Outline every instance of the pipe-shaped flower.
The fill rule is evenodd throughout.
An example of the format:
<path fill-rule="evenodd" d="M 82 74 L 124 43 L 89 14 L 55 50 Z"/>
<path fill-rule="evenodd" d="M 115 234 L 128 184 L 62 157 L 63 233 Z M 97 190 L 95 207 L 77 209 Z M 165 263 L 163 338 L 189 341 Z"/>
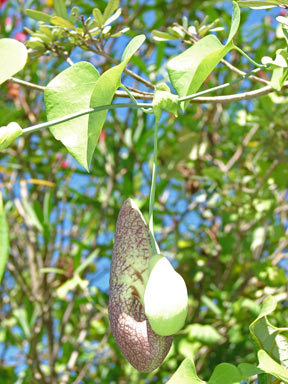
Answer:
<path fill-rule="evenodd" d="M 110 278 L 109 315 L 111 329 L 119 348 L 125 357 L 138 371 L 149 372 L 155 369 L 161 364 L 171 347 L 173 336 L 159 336 L 152 329 L 146 317 L 143 305 L 143 300 L 145 288 L 145 284 L 148 278 L 149 261 L 152 254 L 152 250 L 149 231 L 144 219 L 140 211 L 132 200 L 128 199 L 123 205 L 119 213 L 117 222 L 111 267 Z"/>

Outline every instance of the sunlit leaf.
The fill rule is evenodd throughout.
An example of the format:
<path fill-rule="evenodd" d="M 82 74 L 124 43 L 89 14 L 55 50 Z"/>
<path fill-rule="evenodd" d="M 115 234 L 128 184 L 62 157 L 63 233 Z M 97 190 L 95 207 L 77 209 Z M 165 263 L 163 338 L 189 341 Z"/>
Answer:
<path fill-rule="evenodd" d="M 181 364 L 177 370 L 170 379 L 171 380 L 168 380 L 167 384 L 205 384 L 205 382 L 199 379 L 197 375 L 196 370 L 194 363 L 191 359 L 187 358 L 181 363 Z"/>
<path fill-rule="evenodd" d="M 153 100 L 153 109 L 155 116 L 159 119 L 161 115 L 161 111 L 164 110 L 174 114 L 177 118 L 178 112 L 178 101 L 179 97 L 177 95 L 173 95 L 170 90 L 168 86 L 164 83 L 157 85 L 156 87 Z"/>
<path fill-rule="evenodd" d="M 79 62 L 57 75 L 47 86 L 44 92 L 44 97 L 47 113 L 48 120 L 50 120 L 88 108 L 90 103 L 91 96 L 100 75 L 93 65 L 87 62 Z M 88 147 L 88 114 L 76 119 L 51 127 L 50 130 L 54 137 L 62 142 L 68 150 L 84 168 L 88 169 L 87 155 Z"/>
<path fill-rule="evenodd" d="M 265 350 L 275 361 L 288 368 L 288 339 L 286 335 L 288 334 L 288 328 L 278 328 L 274 326 L 268 321 L 267 316 L 273 312 L 276 308 L 277 304 L 276 300 L 272 296 L 268 296 L 263 303 L 262 309 L 257 319 L 251 324 L 249 328 L 255 342 L 259 349 Z"/>
<path fill-rule="evenodd" d="M 208 384 L 240 384 L 242 380 L 241 374 L 238 368 L 231 364 L 226 363 L 222 363 L 218 365 L 217 365 L 212 374 L 208 382 Z"/>
<path fill-rule="evenodd" d="M 63 18 L 66 19 L 68 18 L 67 10 L 65 4 L 65 0 L 56 0 L 53 2 L 53 6 L 58 17 L 59 16 Z"/>
<path fill-rule="evenodd" d="M 6 126 L 0 127 L 0 150 L 2 150 L 10 146 L 11 143 L 18 137 L 22 135 L 22 129 L 19 125 L 19 124 L 15 122 L 11 122 Z"/>
<path fill-rule="evenodd" d="M 145 39 L 145 35 L 139 35 L 132 39 L 126 48 L 122 56 L 121 63 L 116 66 L 109 69 L 101 75 L 97 82 L 91 97 L 90 106 L 93 108 L 111 104 L 113 98 L 116 90 L 119 88 L 121 76 L 128 62 L 143 43 Z M 89 115 L 89 136 L 87 156 L 87 163 L 89 168 L 92 158 L 92 156 L 94 151 L 102 128 L 108 111 L 94 113 Z"/>
<path fill-rule="evenodd" d="M 221 44 L 221 43 L 215 35 L 210 35 L 206 36 L 182 53 L 169 61 L 167 65 L 169 77 L 173 86 L 180 97 L 195 93 L 200 87 L 208 76 L 213 70 L 224 56 L 233 48 L 232 40 L 238 29 L 240 21 L 240 11 L 237 3 L 233 2 L 233 9 L 232 22 L 228 40 L 225 46 Z M 183 106 L 187 105 L 186 101 Z"/>
<path fill-rule="evenodd" d="M 109 0 L 109 1 L 104 11 L 103 19 L 105 23 L 109 17 L 118 9 L 119 5 L 119 0 Z"/>
<path fill-rule="evenodd" d="M 6 38 L 0 40 L 0 55 L 1 59 L 0 74 L 0 85 L 7 80 L 12 76 L 18 72 L 25 66 L 27 58 L 27 50 L 24 44 L 14 39 Z"/>
<path fill-rule="evenodd" d="M 261 349 L 258 353 L 258 357 L 259 363 L 258 368 L 259 368 L 265 372 L 276 377 L 284 383 L 288 383 L 288 369 L 287 369 L 282 366 L 276 361 L 270 357 L 270 356 L 265 350 Z"/>

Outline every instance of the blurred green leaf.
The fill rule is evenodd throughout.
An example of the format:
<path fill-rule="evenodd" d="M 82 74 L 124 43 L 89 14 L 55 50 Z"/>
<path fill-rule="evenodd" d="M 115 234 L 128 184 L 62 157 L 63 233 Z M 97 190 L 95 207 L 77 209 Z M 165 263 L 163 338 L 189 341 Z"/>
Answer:
<path fill-rule="evenodd" d="M 74 24 L 70 21 L 69 20 L 59 16 L 52 16 L 50 22 L 54 25 L 69 29 L 75 29 Z"/>
<path fill-rule="evenodd" d="M 192 324 L 185 328 L 188 333 L 188 337 L 195 340 L 199 341 L 204 344 L 206 345 L 210 345 L 218 343 L 222 338 L 222 337 L 217 330 L 213 327 L 209 325 L 196 324 Z"/>
<path fill-rule="evenodd" d="M 61 18 L 68 19 L 67 9 L 66 8 L 65 4 L 65 0 L 54 0 L 53 2 L 53 6 L 58 17 L 59 15 Z"/>
<path fill-rule="evenodd" d="M 105 23 L 109 17 L 116 11 L 119 6 L 119 0 L 109 0 L 107 5 L 104 11 L 103 19 Z"/>
<path fill-rule="evenodd" d="M 26 9 L 25 12 L 27 16 L 32 18 L 33 19 L 38 21 L 42 21 L 46 23 L 50 23 L 51 17 L 53 17 L 49 14 L 39 11 L 30 9 Z"/>
<path fill-rule="evenodd" d="M 1 282 L 5 271 L 7 260 L 8 260 L 9 240 L 9 233 L 8 226 L 5 215 L 2 198 L 2 194 L 0 191 L 0 245 L 1 243 L 0 250 L 0 284 Z"/>

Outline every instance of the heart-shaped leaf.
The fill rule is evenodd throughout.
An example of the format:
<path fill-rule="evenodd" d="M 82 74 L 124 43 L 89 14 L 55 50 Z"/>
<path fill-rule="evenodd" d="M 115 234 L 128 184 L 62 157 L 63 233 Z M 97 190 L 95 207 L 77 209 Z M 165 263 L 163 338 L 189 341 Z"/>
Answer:
<path fill-rule="evenodd" d="M 121 63 L 103 73 L 98 80 L 91 96 L 90 107 L 94 108 L 105 105 L 111 104 L 113 98 L 116 90 L 119 88 L 120 84 L 121 76 L 128 62 L 145 40 L 145 35 L 139 35 L 132 39 L 127 46 L 122 56 Z M 88 138 L 89 136 L 87 158 L 88 166 L 90 165 L 92 157 L 94 151 L 102 128 L 107 114 L 107 110 L 105 111 L 97 112 L 89 115 L 89 131 Z"/>
<path fill-rule="evenodd" d="M 139 35 L 130 41 L 123 54 L 121 63 L 105 72 L 99 78 L 99 74 L 94 66 L 86 62 L 80 62 L 65 70 L 58 75 L 49 83 L 44 92 L 44 99 L 47 111 L 48 120 L 52 120 L 67 115 L 87 109 L 90 107 L 94 108 L 111 104 L 115 92 L 120 85 L 120 81 L 121 75 L 125 67 L 132 56 L 145 40 L 145 35 Z M 77 118 L 51 127 L 50 130 L 54 137 L 62 142 L 68 150 L 82 166 L 88 170 L 108 110 L 78 117 Z"/>
<path fill-rule="evenodd" d="M 240 384 L 242 380 L 241 374 L 238 368 L 231 364 L 227 363 L 220 363 L 222 364 L 217 365 L 212 374 L 208 382 L 208 384 Z"/>
<path fill-rule="evenodd" d="M 0 40 L 0 55 L 1 59 L 0 72 L 0 85 L 7 80 L 12 76 L 18 72 L 25 66 L 27 58 L 27 50 L 24 44 L 14 39 L 6 38 Z"/>
<path fill-rule="evenodd" d="M 170 60 L 167 65 L 169 77 L 173 86 L 180 97 L 183 97 L 196 92 L 223 57 L 233 48 L 232 40 L 238 29 L 240 21 L 240 10 L 237 3 L 233 1 L 233 6 L 232 23 L 227 43 L 223 46 L 215 35 L 210 35 L 206 36 L 200 40 L 191 47 L 179 55 Z M 183 108 L 188 104 L 185 101 Z"/>
<path fill-rule="evenodd" d="M 57 75 L 46 87 L 44 93 L 44 98 L 48 120 L 52 120 L 63 116 L 89 108 L 91 96 L 100 75 L 93 65 L 87 62 L 79 62 Z M 62 142 L 68 150 L 83 167 L 88 169 L 87 155 L 88 147 L 88 123 L 89 117 L 86 115 L 51 127 L 50 130 L 54 137 Z"/>
<path fill-rule="evenodd" d="M 205 382 L 199 379 L 197 375 L 194 363 L 191 359 L 187 358 L 181 363 L 181 364 L 177 370 L 170 379 L 167 383 L 168 384 L 205 384 Z"/>
<path fill-rule="evenodd" d="M 278 328 L 274 326 L 268 321 L 267 316 L 271 313 L 276 309 L 277 303 L 275 299 L 271 295 L 264 300 L 263 304 L 262 309 L 257 319 L 251 324 L 249 328 L 253 338 L 258 348 L 263 350 L 267 352 L 271 357 L 273 359 L 288 369 L 288 339 L 286 335 L 288 334 L 288 328 Z"/>

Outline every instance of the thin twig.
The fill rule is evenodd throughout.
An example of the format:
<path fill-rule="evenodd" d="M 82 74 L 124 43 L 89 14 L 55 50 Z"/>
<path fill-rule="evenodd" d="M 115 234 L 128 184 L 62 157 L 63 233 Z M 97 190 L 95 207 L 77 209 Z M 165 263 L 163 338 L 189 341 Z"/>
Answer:
<path fill-rule="evenodd" d="M 235 152 L 226 165 L 224 165 L 223 170 L 226 174 L 240 158 L 242 154 L 245 147 L 247 146 L 251 139 L 257 131 L 259 129 L 259 125 L 254 125 L 245 137 L 241 145 L 237 148 Z"/>

